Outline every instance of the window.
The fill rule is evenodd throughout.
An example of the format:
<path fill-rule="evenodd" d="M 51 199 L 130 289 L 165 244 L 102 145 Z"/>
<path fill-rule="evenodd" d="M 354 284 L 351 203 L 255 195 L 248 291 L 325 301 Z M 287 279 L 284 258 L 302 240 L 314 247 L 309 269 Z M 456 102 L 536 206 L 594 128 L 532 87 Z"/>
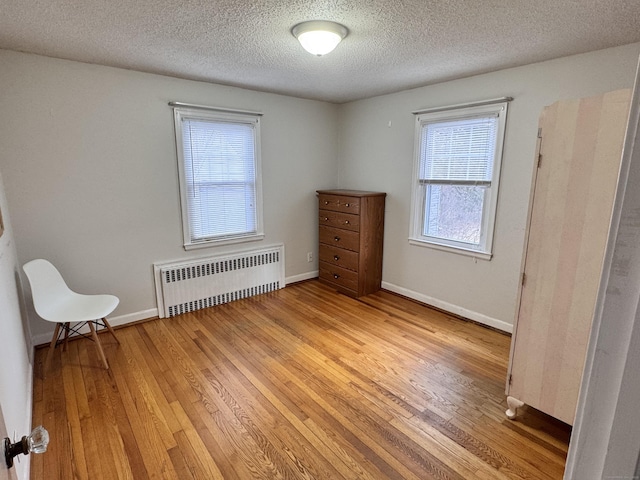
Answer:
<path fill-rule="evenodd" d="M 209 110 L 193 108 L 179 108 L 174 106 L 176 140 L 179 168 L 184 244 L 186 249 L 197 248 L 213 244 L 232 243 L 263 239 L 260 169 L 259 114 L 240 113 L 223 110 Z"/>
<path fill-rule="evenodd" d="M 412 244 L 426 245 L 487 259 L 491 258 L 495 214 L 497 204 L 498 184 L 508 101 L 422 113 L 416 116 L 416 147 L 410 240 Z"/>

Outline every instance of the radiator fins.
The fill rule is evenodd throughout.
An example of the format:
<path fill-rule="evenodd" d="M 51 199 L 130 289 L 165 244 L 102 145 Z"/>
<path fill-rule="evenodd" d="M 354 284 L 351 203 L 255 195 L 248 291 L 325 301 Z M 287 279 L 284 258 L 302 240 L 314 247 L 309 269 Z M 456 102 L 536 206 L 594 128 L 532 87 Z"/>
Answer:
<path fill-rule="evenodd" d="M 170 264 L 154 264 L 159 314 L 165 317 L 170 317 L 270 292 L 284 287 L 284 245 L 279 245 L 249 252 L 240 252 Z"/>
<path fill-rule="evenodd" d="M 248 268 L 279 262 L 280 258 L 279 252 L 270 252 L 272 253 L 253 255 L 247 257 L 225 260 L 220 260 L 200 265 L 194 265 L 187 267 L 178 267 L 165 271 L 165 283 L 177 282 L 185 280 Z"/>
<path fill-rule="evenodd" d="M 280 282 L 272 282 L 272 283 L 250 288 L 222 294 L 180 304 L 168 307 L 169 313 L 169 317 L 198 310 L 231 302 L 237 300 L 246 298 L 274 291 L 280 289 Z"/>

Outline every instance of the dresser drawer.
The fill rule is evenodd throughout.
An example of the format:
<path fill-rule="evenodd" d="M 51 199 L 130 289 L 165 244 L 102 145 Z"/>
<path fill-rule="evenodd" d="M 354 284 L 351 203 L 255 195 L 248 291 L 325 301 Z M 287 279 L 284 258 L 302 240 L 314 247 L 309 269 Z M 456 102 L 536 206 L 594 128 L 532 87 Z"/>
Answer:
<path fill-rule="evenodd" d="M 319 258 L 320 262 L 324 262 L 353 271 L 358 271 L 358 253 L 340 248 L 330 246 L 323 244 L 319 244 Z"/>
<path fill-rule="evenodd" d="M 330 210 L 340 212 L 355 214 L 360 214 L 360 200 L 358 197 L 354 197 L 335 195 L 319 194 L 319 205 L 320 209 Z"/>
<path fill-rule="evenodd" d="M 319 210 L 319 224 L 331 227 L 339 228 L 359 232 L 360 221 L 360 217 L 357 215 L 326 210 Z"/>
<path fill-rule="evenodd" d="M 320 225 L 319 228 L 319 242 L 357 252 L 359 249 L 359 233 Z"/>
<path fill-rule="evenodd" d="M 358 288 L 358 274 L 355 272 L 322 262 L 319 262 L 319 277 L 320 279 L 350 290 L 357 292 Z"/>

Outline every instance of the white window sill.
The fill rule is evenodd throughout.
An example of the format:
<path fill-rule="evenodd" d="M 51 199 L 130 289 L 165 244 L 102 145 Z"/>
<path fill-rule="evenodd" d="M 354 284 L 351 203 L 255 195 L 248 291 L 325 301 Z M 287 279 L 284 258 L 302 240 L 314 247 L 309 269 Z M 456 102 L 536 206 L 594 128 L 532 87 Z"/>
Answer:
<path fill-rule="evenodd" d="M 239 237 L 223 239 L 203 241 L 204 242 L 190 243 L 184 244 L 184 249 L 188 251 L 198 249 L 219 246 L 233 244 L 244 243 L 263 240 L 264 238 L 264 233 L 255 235 Z"/>
<path fill-rule="evenodd" d="M 490 261 L 493 253 L 476 250 L 469 248 L 469 249 L 461 247 L 442 244 L 424 240 L 423 239 L 409 238 L 409 242 L 411 245 L 430 248 L 451 253 L 468 256 L 475 258 Z"/>

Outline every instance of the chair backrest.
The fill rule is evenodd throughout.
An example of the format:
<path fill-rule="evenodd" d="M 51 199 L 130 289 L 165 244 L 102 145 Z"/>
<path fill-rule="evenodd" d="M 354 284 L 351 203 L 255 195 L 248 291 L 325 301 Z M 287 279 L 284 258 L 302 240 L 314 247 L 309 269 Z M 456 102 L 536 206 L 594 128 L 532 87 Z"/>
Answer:
<path fill-rule="evenodd" d="M 59 272 L 51 263 L 43 259 L 36 259 L 24 264 L 23 269 L 30 283 L 35 311 L 44 319 L 51 319 L 49 312 L 53 310 L 58 303 L 72 295 L 73 293 L 69 288 Z"/>

